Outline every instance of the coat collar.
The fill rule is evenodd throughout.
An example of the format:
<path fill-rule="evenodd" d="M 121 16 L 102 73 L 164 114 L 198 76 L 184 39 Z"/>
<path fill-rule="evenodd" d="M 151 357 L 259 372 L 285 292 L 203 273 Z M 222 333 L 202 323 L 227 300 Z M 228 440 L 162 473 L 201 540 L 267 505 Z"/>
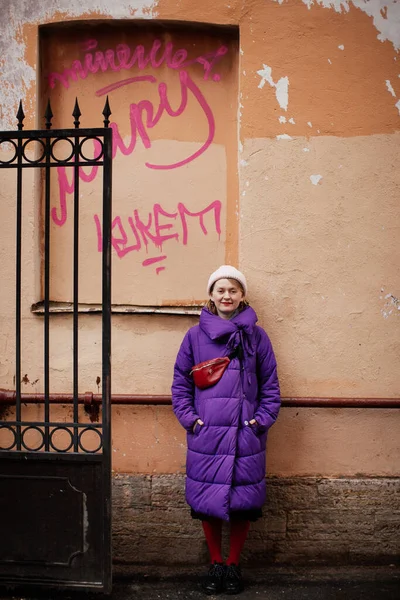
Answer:
<path fill-rule="evenodd" d="M 228 336 L 231 338 L 232 334 L 242 332 L 248 335 L 252 334 L 256 323 L 258 319 L 254 310 L 249 305 L 228 321 L 210 312 L 207 308 L 203 308 L 200 317 L 200 328 L 207 334 L 210 339 L 215 340 Z"/>

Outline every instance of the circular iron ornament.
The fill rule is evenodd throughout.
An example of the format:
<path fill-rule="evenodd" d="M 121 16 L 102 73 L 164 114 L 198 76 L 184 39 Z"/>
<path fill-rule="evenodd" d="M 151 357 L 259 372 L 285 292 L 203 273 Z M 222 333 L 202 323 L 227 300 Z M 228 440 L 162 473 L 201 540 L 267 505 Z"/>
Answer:
<path fill-rule="evenodd" d="M 10 425 L 2 424 L 0 424 L 0 430 L 3 429 L 8 429 L 13 434 L 14 438 L 14 440 L 10 446 L 0 446 L 0 450 L 11 450 L 16 444 L 16 432 L 14 427 Z"/>
<path fill-rule="evenodd" d="M 73 142 L 70 138 L 66 137 L 62 137 L 55 139 L 51 144 L 50 149 L 50 153 L 53 160 L 57 163 L 64 163 L 70 161 L 70 160 L 74 155 L 75 151 L 75 147 Z M 63 142 L 66 141 L 70 144 L 71 148 L 71 151 L 69 155 L 63 158 L 57 158 L 54 153 L 54 149 L 56 145 L 61 143 Z"/>
<path fill-rule="evenodd" d="M 22 445 L 26 450 L 35 452 L 41 450 L 43 447 L 45 442 L 44 441 L 44 434 L 42 430 L 37 426 L 32 425 L 25 428 L 22 433 L 21 439 L 21 443 Z M 29 430 L 34 430 L 38 431 L 41 435 L 42 437 L 42 441 L 40 445 L 36 447 L 30 447 L 25 443 L 24 439 L 26 434 Z"/>
<path fill-rule="evenodd" d="M 79 146 L 79 152 L 82 159 L 88 161 L 96 161 L 100 160 L 103 156 L 104 152 L 103 144 L 102 140 L 97 137 L 87 137 L 82 139 Z M 100 152 L 97 156 L 91 157 L 87 157 L 82 150 L 83 146 L 88 140 L 92 140 L 98 142 L 100 146 Z"/>
<path fill-rule="evenodd" d="M 95 428 L 89 427 L 85 427 L 80 433 L 78 437 L 78 443 L 80 448 L 83 452 L 90 453 L 95 453 L 99 451 L 102 447 L 102 434 Z M 99 444 L 97 448 L 90 450 L 89 450 L 83 446 L 82 442 L 82 438 L 83 434 L 88 431 L 95 432 L 99 437 Z"/>
<path fill-rule="evenodd" d="M 33 138 L 25 141 L 22 148 L 22 153 L 23 157 L 28 163 L 32 164 L 36 164 L 41 163 L 45 156 L 46 149 L 45 144 L 42 139 L 38 138 Z M 38 142 L 42 147 L 42 153 L 39 158 L 37 158 L 33 160 L 29 159 L 26 154 L 26 149 L 29 144 L 30 144 L 34 142 Z"/>
<path fill-rule="evenodd" d="M 0 164 L 10 164 L 16 160 L 18 151 L 17 145 L 13 140 L 9 139 L 0 139 L 0 147 L 3 143 L 6 144 L 11 144 L 14 148 L 14 156 L 9 160 L 0 160 Z"/>
<path fill-rule="evenodd" d="M 73 434 L 70 430 L 70 429 L 64 426 L 58 426 L 53 429 L 50 434 L 50 438 L 49 439 L 51 448 L 55 450 L 57 452 L 67 452 L 72 448 L 73 444 Z M 70 443 L 67 447 L 63 448 L 61 448 L 54 443 L 53 440 L 53 435 L 59 431 L 62 431 L 60 430 L 68 432 L 70 436 Z"/>

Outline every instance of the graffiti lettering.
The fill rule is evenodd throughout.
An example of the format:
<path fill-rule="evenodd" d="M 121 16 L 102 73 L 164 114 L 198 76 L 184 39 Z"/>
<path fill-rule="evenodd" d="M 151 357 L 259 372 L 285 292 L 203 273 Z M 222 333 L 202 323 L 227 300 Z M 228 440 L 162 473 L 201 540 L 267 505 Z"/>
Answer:
<path fill-rule="evenodd" d="M 89 74 L 96 74 L 99 70 L 103 72 L 110 70 L 114 72 L 129 70 L 135 65 L 139 70 L 143 70 L 149 65 L 155 69 L 160 67 L 164 64 L 173 70 L 182 69 L 192 64 L 201 64 L 204 70 L 204 80 L 208 80 L 215 65 L 227 52 L 228 48 L 223 45 L 213 51 L 197 57 L 191 60 L 187 60 L 187 51 L 182 48 L 173 52 L 173 43 L 169 42 L 163 45 L 160 40 L 155 39 L 149 52 L 146 51 L 143 45 L 137 45 L 133 50 L 126 44 L 118 44 L 115 50 L 109 49 L 102 51 L 90 52 L 98 47 L 98 41 L 94 39 L 84 43 L 83 49 L 86 53 L 82 61 L 77 59 L 73 61 L 70 67 L 65 69 L 62 73 L 52 72 L 48 75 L 49 86 L 53 89 L 58 81 L 68 90 L 71 81 L 78 81 L 78 79 L 86 79 Z M 220 75 L 216 73 L 211 77 L 215 81 L 220 81 Z M 157 57 L 160 50 L 161 54 Z"/>
<path fill-rule="evenodd" d="M 203 209 L 197 212 L 192 212 L 182 203 L 178 203 L 176 212 L 170 213 L 164 210 L 159 203 L 154 204 L 152 211 L 143 217 L 136 208 L 127 220 L 129 228 L 124 225 L 120 216 L 114 218 L 112 224 L 112 245 L 117 255 L 121 259 L 130 253 L 144 250 L 148 252 L 150 246 L 161 252 L 166 241 L 171 240 L 181 241 L 185 247 L 189 241 L 189 228 L 188 218 L 197 219 L 203 234 L 208 236 L 208 230 L 205 224 L 205 216 L 211 214 L 216 233 L 220 236 L 221 232 L 221 201 L 215 200 Z M 102 252 L 102 242 L 101 223 L 99 215 L 95 214 L 94 219 L 97 235 L 97 251 Z M 149 266 L 166 259 L 166 255 L 146 259 L 142 262 L 142 266 Z M 168 218 L 170 222 L 160 223 L 160 217 Z M 165 266 L 158 269 L 163 270 Z"/>
<path fill-rule="evenodd" d="M 147 50 L 142 44 L 132 48 L 125 43 L 103 51 L 98 50 L 98 40 L 88 40 L 83 47 L 84 56 L 82 60 L 76 60 L 62 72 L 52 72 L 48 77 L 49 87 L 53 88 L 58 84 L 68 89 L 73 81 L 84 80 L 90 75 L 108 71 L 119 73 L 121 78 L 95 91 L 98 97 L 112 94 L 122 87 L 140 84 L 140 90 L 152 89 L 151 100 L 135 95 L 135 101 L 126 106 L 128 113 L 128 134 L 122 132 L 121 123 L 111 122 L 112 136 L 112 156 L 129 156 L 134 152 L 138 141 L 146 151 L 152 147 L 154 136 L 153 129 L 165 117 L 178 118 L 184 114 L 189 104 L 191 109 L 197 106 L 197 114 L 201 114 L 205 124 L 204 141 L 199 141 L 196 151 L 181 158 L 175 162 L 168 161 L 168 156 L 156 162 L 144 162 L 147 168 L 157 170 L 172 170 L 185 166 L 203 155 L 213 142 L 215 135 L 215 120 L 211 108 L 199 87 L 189 75 L 186 69 L 189 65 L 202 65 L 204 80 L 220 81 L 221 77 L 214 69 L 215 65 L 228 51 L 227 46 L 221 46 L 214 51 L 189 59 L 187 50 L 180 48 L 176 50 L 171 42 L 164 43 L 156 39 Z M 200 210 L 192 211 L 183 202 L 179 202 L 171 213 L 156 202 L 151 209 L 138 207 L 128 212 L 127 216 L 118 215 L 113 218 L 111 240 L 113 250 L 119 260 L 129 255 L 138 257 L 143 267 L 153 267 L 157 274 L 166 269 L 167 253 L 164 247 L 171 248 L 171 244 L 190 245 L 191 236 L 208 236 L 210 231 L 220 239 L 222 202 L 215 200 Z M 62 166 L 56 169 L 60 204 L 52 207 L 51 218 L 56 225 L 61 227 L 67 222 L 69 197 L 73 196 L 76 182 L 74 169 Z M 174 79 L 174 97 L 178 93 L 177 105 L 171 106 L 170 99 L 172 95 L 166 83 L 158 80 L 154 75 L 140 72 L 149 67 L 153 69 L 167 67 L 176 71 L 179 79 Z M 77 169 L 78 179 L 85 183 L 93 182 L 98 175 L 98 166 Z M 94 213 L 93 217 L 96 233 L 97 251 L 102 253 L 102 234 L 100 216 Z M 101 155 L 100 141 L 94 140 L 93 155 Z M 136 73 L 126 73 L 134 68 Z"/>
<path fill-rule="evenodd" d="M 198 150 L 191 155 L 176 163 L 163 165 L 146 162 L 148 168 L 159 170 L 168 170 L 178 168 L 193 161 L 204 153 L 212 143 L 215 133 L 215 123 L 212 111 L 200 90 L 185 71 L 181 71 L 179 75 L 181 86 L 181 99 L 179 107 L 175 110 L 169 105 L 167 85 L 161 82 L 158 86 L 159 104 L 155 109 L 150 101 L 142 100 L 137 103 L 132 103 L 129 108 L 130 124 L 131 131 L 129 143 L 125 145 L 116 123 L 109 124 L 113 131 L 113 158 L 119 152 L 126 156 L 132 154 L 136 146 L 138 136 L 146 149 L 151 148 L 151 142 L 148 131 L 158 123 L 164 114 L 173 117 L 178 117 L 183 114 L 188 102 L 188 91 L 192 94 L 204 113 L 208 129 L 207 138 Z M 53 221 L 61 227 L 67 219 L 67 195 L 72 193 L 74 188 L 74 174 L 71 172 L 71 183 L 69 183 L 65 167 L 58 167 L 57 172 L 59 191 L 59 214 L 54 206 L 52 212 Z M 96 95 L 109 94 L 115 89 L 124 85 L 129 85 L 143 79 L 151 83 L 157 83 L 156 77 L 151 76 L 145 76 L 138 78 L 131 78 L 117 82 L 99 90 Z M 94 180 L 98 171 L 98 167 L 93 167 L 88 174 L 80 167 L 79 172 L 79 178 L 86 183 Z M 99 142 L 94 141 L 94 156 L 100 154 Z"/>
<path fill-rule="evenodd" d="M 118 126 L 114 123 L 110 125 L 113 130 L 113 157 L 119 149 L 123 155 L 130 155 L 136 146 L 137 136 L 139 135 L 145 148 L 151 148 L 151 142 L 147 130 L 155 127 L 165 113 L 172 117 L 178 117 L 182 115 L 188 103 L 188 91 L 191 93 L 201 108 L 206 118 L 208 129 L 207 138 L 200 148 L 190 156 L 174 164 L 157 165 L 150 163 L 145 163 L 148 168 L 163 170 L 175 169 L 191 162 L 203 154 L 209 147 L 214 139 L 215 131 L 215 123 L 212 110 L 198 87 L 190 77 L 186 71 L 180 71 L 179 76 L 181 87 L 181 102 L 177 109 L 173 110 L 169 102 L 167 84 L 162 82 L 158 84 L 159 105 L 156 111 L 150 101 L 146 100 L 131 104 L 129 108 L 131 132 L 130 142 L 126 147 L 118 130 Z M 114 90 L 122 86 L 131 84 L 136 82 L 138 78 L 130 78 L 110 85 L 97 91 L 96 96 L 109 94 Z M 146 80 L 151 83 L 156 83 L 156 78 L 152 76 L 147 76 Z"/>

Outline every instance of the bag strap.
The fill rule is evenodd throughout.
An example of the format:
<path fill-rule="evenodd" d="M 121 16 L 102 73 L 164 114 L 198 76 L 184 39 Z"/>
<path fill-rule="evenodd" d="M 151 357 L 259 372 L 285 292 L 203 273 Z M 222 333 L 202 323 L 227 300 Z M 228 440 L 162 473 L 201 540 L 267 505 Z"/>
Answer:
<path fill-rule="evenodd" d="M 231 360 L 234 358 L 238 358 L 240 362 L 242 361 L 243 357 L 243 349 L 240 343 L 234 349 L 228 356 Z"/>

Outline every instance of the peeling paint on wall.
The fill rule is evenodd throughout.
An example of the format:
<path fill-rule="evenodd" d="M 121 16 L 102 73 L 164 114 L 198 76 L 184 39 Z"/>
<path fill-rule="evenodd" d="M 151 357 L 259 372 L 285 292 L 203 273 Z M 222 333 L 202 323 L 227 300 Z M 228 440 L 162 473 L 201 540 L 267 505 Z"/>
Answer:
<path fill-rule="evenodd" d="M 390 80 L 386 80 L 385 82 L 388 92 L 395 98 L 397 98 L 396 92 L 395 92 Z M 400 100 L 398 100 L 395 104 L 395 106 L 398 110 L 400 116 Z"/>
<path fill-rule="evenodd" d="M 272 70 L 270 66 L 263 64 L 263 68 L 256 73 L 261 76 L 261 80 L 258 86 L 261 90 L 267 81 L 271 87 L 274 87 L 276 91 L 275 94 L 280 107 L 287 112 L 288 104 L 288 93 L 289 81 L 288 77 L 282 77 L 275 83 L 272 78 Z"/>
<path fill-rule="evenodd" d="M 391 84 L 390 80 L 386 80 L 386 86 L 388 90 L 392 95 L 393 97 L 397 97 L 396 96 L 395 92 Z"/>
<path fill-rule="evenodd" d="M 72 19 L 86 14 L 88 10 L 80 0 L 55 0 L 50 3 L 33 3 L 28 0 L 15 0 L 2 6 L 2 35 L 0 39 L 0 56 L 7 57 L 1 66 L 1 75 L 2 85 L 0 91 L 0 129 L 13 129 L 16 125 L 16 114 L 20 98 L 24 101 L 27 91 L 36 81 L 36 70 L 35 65 L 28 65 L 25 59 L 25 45 L 22 34 L 23 25 L 36 23 L 40 24 L 50 21 L 56 15 L 61 13 Z M 115 0 L 111 2 L 107 0 L 95 0 L 90 7 L 90 13 L 118 19 L 131 18 L 155 18 L 157 14 L 156 9 L 157 3 L 149 0 Z M 25 104 L 23 108 L 34 111 L 34 107 Z"/>
<path fill-rule="evenodd" d="M 390 293 L 389 293 L 384 296 L 385 304 L 381 310 L 382 316 L 386 319 L 393 314 L 400 315 L 400 301 L 397 297 Z"/>
<path fill-rule="evenodd" d="M 316 175 L 310 175 L 310 179 L 312 184 L 314 185 L 318 185 L 318 184 L 322 179 L 322 175 L 318 174 L 314 174 Z"/>
<path fill-rule="evenodd" d="M 377 37 L 382 42 L 387 40 L 392 42 L 396 51 L 400 50 L 400 3 L 396 0 L 384 0 L 380 1 L 366 0 L 301 0 L 311 11 L 313 5 L 318 5 L 324 8 L 333 9 L 339 13 L 349 12 L 353 6 L 372 18 L 373 24 L 379 33 Z M 284 0 L 273 0 L 283 5 Z"/>

